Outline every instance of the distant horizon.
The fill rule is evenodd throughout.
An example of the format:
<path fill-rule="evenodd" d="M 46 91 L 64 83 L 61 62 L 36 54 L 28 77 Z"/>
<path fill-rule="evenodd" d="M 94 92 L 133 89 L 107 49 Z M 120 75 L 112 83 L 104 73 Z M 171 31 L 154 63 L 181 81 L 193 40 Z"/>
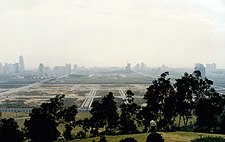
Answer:
<path fill-rule="evenodd" d="M 64 64 L 60 64 L 48 65 L 47 63 L 41 62 L 38 64 L 37 65 L 27 66 L 26 61 L 26 57 L 25 57 L 22 55 L 18 55 L 18 61 L 13 62 L 1 61 L 0 60 L 0 65 L 1 63 L 4 67 L 5 62 L 6 63 L 12 64 L 19 63 L 19 56 L 23 56 L 26 70 L 30 70 L 37 69 L 39 65 L 40 64 L 43 63 L 45 67 L 46 66 L 50 66 L 48 67 L 53 68 L 56 66 L 65 66 L 65 64 L 72 64 L 71 65 L 72 69 L 74 65 L 77 65 L 79 69 L 80 67 L 93 68 L 97 67 L 102 68 L 108 68 L 115 67 L 122 68 L 126 66 L 128 64 L 126 63 L 130 63 L 132 68 L 137 64 L 141 64 L 142 62 L 146 64 L 147 68 L 158 68 L 163 66 L 164 65 L 170 68 L 185 68 L 183 69 L 187 68 L 189 69 L 194 68 L 194 67 L 196 63 L 200 63 L 200 62 L 197 62 L 193 64 L 193 66 L 188 67 L 182 66 L 178 67 L 180 66 L 174 67 L 176 66 L 169 66 L 166 64 L 159 65 L 153 66 L 149 65 L 145 62 L 143 61 L 134 63 L 130 62 L 124 63 L 123 65 L 103 65 L 105 66 L 100 65 L 96 65 L 90 66 L 80 65 L 76 63 L 69 62 L 65 62 Z M 217 67 L 218 69 L 222 69 L 224 68 L 219 66 L 215 63 Z M 205 63 L 205 64 L 201 63 L 202 64 L 205 66 L 207 64 L 211 64 L 214 63 L 214 62 L 210 63 Z M 30 61 L 29 59 L 28 62 Z"/>
<path fill-rule="evenodd" d="M 132 0 L 75 0 L 22 0 L 17 1 L 0 0 L 0 16 L 1 20 L 0 25 L 0 62 L 3 63 L 7 62 L 12 63 L 18 62 L 18 56 L 23 54 L 26 68 L 37 68 L 40 63 L 44 64 L 51 67 L 68 63 L 89 67 L 98 66 L 124 66 L 128 63 L 136 64 L 144 61 L 147 66 L 156 67 L 164 64 L 170 67 L 193 67 L 195 63 L 200 63 L 204 64 L 211 63 L 216 63 L 219 68 L 225 68 L 225 17 L 225 0 L 191 0 L 187 1 L 173 0 L 163 0 L 159 1 L 153 0 L 144 0 L 140 1 Z"/>

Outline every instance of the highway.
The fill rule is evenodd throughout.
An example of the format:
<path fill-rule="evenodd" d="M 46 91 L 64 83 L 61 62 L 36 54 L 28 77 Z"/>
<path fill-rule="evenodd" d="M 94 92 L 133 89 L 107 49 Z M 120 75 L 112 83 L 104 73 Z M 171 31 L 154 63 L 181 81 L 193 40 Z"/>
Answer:
<path fill-rule="evenodd" d="M 65 77 L 69 75 L 70 74 L 65 74 L 67 75 L 63 75 L 61 76 L 48 78 L 38 82 L 32 83 L 34 84 L 29 84 L 29 85 L 17 88 L 7 89 L 9 90 L 0 93 L 0 98 L 8 98 L 9 96 L 7 96 L 6 95 L 18 92 L 24 90 L 26 90 L 33 87 L 39 86 L 44 83 L 53 79 L 57 79 Z M 11 97 L 12 97 L 14 96 L 10 96 Z"/>
<path fill-rule="evenodd" d="M 86 109 L 86 111 L 91 109 L 91 106 L 93 102 L 94 98 L 98 98 L 102 96 L 95 96 L 97 92 L 97 90 L 91 90 L 90 92 L 86 97 L 84 101 L 79 109 L 81 111 L 85 111 Z"/>

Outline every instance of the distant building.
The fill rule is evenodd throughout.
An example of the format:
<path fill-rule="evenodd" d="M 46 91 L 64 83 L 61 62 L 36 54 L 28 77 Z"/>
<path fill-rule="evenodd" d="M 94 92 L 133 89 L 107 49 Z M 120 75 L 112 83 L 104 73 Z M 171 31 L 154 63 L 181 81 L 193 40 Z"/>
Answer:
<path fill-rule="evenodd" d="M 142 62 L 140 67 L 142 71 L 143 70 L 146 69 L 146 64 L 143 63 L 145 62 Z"/>
<path fill-rule="evenodd" d="M 3 69 L 3 76 L 6 76 L 10 74 L 10 71 L 8 63 L 5 63 Z"/>
<path fill-rule="evenodd" d="M 201 72 L 201 76 L 204 77 L 205 77 L 205 68 L 203 64 L 197 63 L 196 63 L 194 68 L 194 72 L 195 71 L 199 70 Z"/>
<path fill-rule="evenodd" d="M 43 63 L 40 63 L 39 65 L 38 72 L 39 76 L 45 76 L 45 68 Z"/>
<path fill-rule="evenodd" d="M 20 72 L 21 73 L 25 71 L 25 66 L 23 56 L 21 56 L 23 55 L 19 56 L 19 60 Z"/>
<path fill-rule="evenodd" d="M 140 70 L 140 64 L 138 62 L 134 67 L 135 70 Z"/>
<path fill-rule="evenodd" d="M 206 64 L 206 74 L 209 75 L 216 72 L 217 68 L 216 69 L 216 64 L 214 63 L 210 64 Z"/>
<path fill-rule="evenodd" d="M 65 65 L 65 69 L 64 73 L 67 74 L 71 74 L 71 64 L 70 63 Z"/>
<path fill-rule="evenodd" d="M 19 74 L 20 72 L 20 67 L 19 63 L 15 63 L 14 66 L 15 70 L 14 71 L 15 74 Z"/>
<path fill-rule="evenodd" d="M 1 62 L 0 65 L 0 76 L 3 76 L 3 67 Z"/>
<path fill-rule="evenodd" d="M 75 63 L 74 67 L 74 71 L 76 71 L 78 67 Z"/>
<path fill-rule="evenodd" d="M 126 68 L 125 66 L 126 71 L 130 72 L 131 70 L 131 64 L 129 63 L 127 63 Z"/>
<path fill-rule="evenodd" d="M 62 66 L 55 66 L 53 69 L 54 74 L 55 74 L 59 75 L 64 74 L 64 68 L 66 67 Z"/>

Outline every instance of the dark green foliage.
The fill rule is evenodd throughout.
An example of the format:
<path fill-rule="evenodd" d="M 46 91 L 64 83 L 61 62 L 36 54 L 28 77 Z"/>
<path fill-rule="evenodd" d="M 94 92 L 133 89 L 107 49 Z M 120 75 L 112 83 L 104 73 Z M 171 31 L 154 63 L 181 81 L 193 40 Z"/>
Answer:
<path fill-rule="evenodd" d="M 75 117 L 78 112 L 77 109 L 78 108 L 74 105 L 68 108 L 65 108 L 63 111 L 63 121 L 65 122 L 63 122 L 65 125 L 65 130 L 63 134 L 63 135 L 66 140 L 70 140 L 72 139 L 72 135 L 71 132 L 73 128 L 74 126 L 75 128 Z"/>
<path fill-rule="evenodd" d="M 225 142 L 225 139 L 221 137 L 217 137 L 208 136 L 204 137 L 197 138 L 193 140 L 190 141 L 192 142 Z"/>
<path fill-rule="evenodd" d="M 160 119 L 159 120 L 159 121 L 168 122 L 166 123 L 160 123 L 163 124 L 159 126 L 163 127 L 161 128 L 166 127 L 167 124 L 172 123 L 173 123 L 173 119 L 174 119 L 176 115 L 175 106 L 175 91 L 173 87 L 170 82 L 170 78 L 166 78 L 168 74 L 170 73 L 166 72 L 162 74 L 161 73 L 161 77 L 154 81 L 153 80 L 153 85 L 149 86 L 145 95 L 144 98 L 147 102 L 147 106 L 144 108 L 143 108 L 141 113 L 144 119 L 144 123 L 146 127 L 149 127 L 149 121 L 153 119 L 154 120 Z"/>
<path fill-rule="evenodd" d="M 64 101 L 64 95 L 58 95 L 54 98 L 51 98 L 49 103 L 42 103 L 40 107 L 41 108 L 34 108 L 30 114 L 30 119 L 25 121 L 25 124 L 24 122 L 26 136 L 34 142 L 41 142 L 39 141 L 46 142 L 51 142 L 56 140 L 60 136 L 60 132 L 57 130 L 57 126 L 61 123 L 61 124 L 65 124 L 65 128 L 66 128 L 64 133 L 65 139 L 71 139 L 71 131 L 73 126 L 75 126 L 75 116 L 77 112 L 76 106 L 72 106 L 68 108 L 63 109 Z"/>
<path fill-rule="evenodd" d="M 72 135 L 71 132 L 73 128 L 71 125 L 67 124 L 65 124 L 65 131 L 63 133 L 64 138 L 67 140 L 71 140 L 72 139 Z"/>
<path fill-rule="evenodd" d="M 126 99 L 125 99 L 123 104 L 120 106 L 121 112 L 119 123 L 120 123 L 120 129 L 121 133 L 127 134 L 132 133 L 137 133 L 138 119 L 138 114 L 140 107 L 135 103 L 133 98 L 134 94 L 133 95 L 132 91 L 128 90 L 126 93 Z"/>
<path fill-rule="evenodd" d="M 164 140 L 162 136 L 160 135 L 162 134 L 156 133 L 152 133 L 148 135 L 146 142 L 164 142 Z"/>
<path fill-rule="evenodd" d="M 92 116 L 90 119 L 90 124 L 93 132 L 97 133 L 93 135 L 98 135 L 98 132 L 96 131 L 100 128 L 106 126 L 106 132 L 109 133 L 113 133 L 113 131 L 117 128 L 118 124 L 118 116 L 119 118 L 117 111 L 116 102 L 114 101 L 114 97 L 112 92 L 109 92 L 109 94 L 103 97 L 102 101 L 101 102 L 97 101 L 93 102 L 91 112 Z"/>
<path fill-rule="evenodd" d="M 126 138 L 119 141 L 121 142 L 139 142 L 133 138 L 129 137 L 131 138 Z"/>
<path fill-rule="evenodd" d="M 0 141 L 3 142 L 23 142 L 24 138 L 23 133 L 17 128 L 19 127 L 17 123 L 18 122 L 13 121 L 15 120 L 11 118 L 9 119 L 1 119 L 0 122 Z"/>
<path fill-rule="evenodd" d="M 99 142 L 107 142 L 106 138 L 103 134 L 102 136 L 101 134 Z"/>
<path fill-rule="evenodd" d="M 179 122 L 178 127 L 180 127 L 181 116 L 182 118 L 183 116 L 183 120 L 186 127 L 187 126 L 188 120 L 191 115 L 192 117 L 194 107 L 193 92 L 193 90 L 192 90 L 195 78 L 191 74 L 189 75 L 188 73 L 184 73 L 184 74 L 180 79 L 176 79 L 176 83 L 173 85 L 175 86 L 177 91 L 176 92 L 176 111 L 179 116 Z"/>
<path fill-rule="evenodd" d="M 117 122 L 118 120 L 119 115 L 118 117 L 116 102 L 113 100 L 115 99 L 112 92 L 108 92 L 110 93 L 108 95 L 103 97 L 102 102 L 102 106 L 104 114 L 105 121 L 106 125 L 106 131 L 110 132 L 110 133 L 117 128 L 118 124 Z"/>

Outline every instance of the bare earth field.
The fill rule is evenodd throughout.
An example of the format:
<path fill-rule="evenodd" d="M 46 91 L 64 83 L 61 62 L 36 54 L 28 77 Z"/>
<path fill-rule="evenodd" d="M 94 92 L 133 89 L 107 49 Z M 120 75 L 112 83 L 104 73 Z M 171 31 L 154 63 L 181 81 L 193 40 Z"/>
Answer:
<path fill-rule="evenodd" d="M 31 88 L 7 95 L 7 98 L 3 98 L 0 100 L 0 104 L 5 107 L 34 107 L 38 106 L 42 103 L 47 101 L 51 98 L 57 95 L 65 95 L 65 105 L 69 106 L 74 104 L 78 107 L 80 107 L 84 101 L 86 97 L 92 90 L 96 90 L 96 92 L 95 96 L 98 96 L 98 101 L 103 96 L 107 95 L 109 92 L 113 92 L 114 96 L 120 96 L 119 90 L 125 90 L 123 91 L 131 90 L 134 94 L 138 96 L 142 96 L 146 93 L 146 88 L 150 85 L 142 84 L 43 84 L 38 86 L 32 87 Z M 135 102 L 142 103 L 144 102 L 143 99 L 135 99 Z M 119 102 L 121 105 L 122 99 L 117 98 L 115 99 L 120 101 Z"/>

